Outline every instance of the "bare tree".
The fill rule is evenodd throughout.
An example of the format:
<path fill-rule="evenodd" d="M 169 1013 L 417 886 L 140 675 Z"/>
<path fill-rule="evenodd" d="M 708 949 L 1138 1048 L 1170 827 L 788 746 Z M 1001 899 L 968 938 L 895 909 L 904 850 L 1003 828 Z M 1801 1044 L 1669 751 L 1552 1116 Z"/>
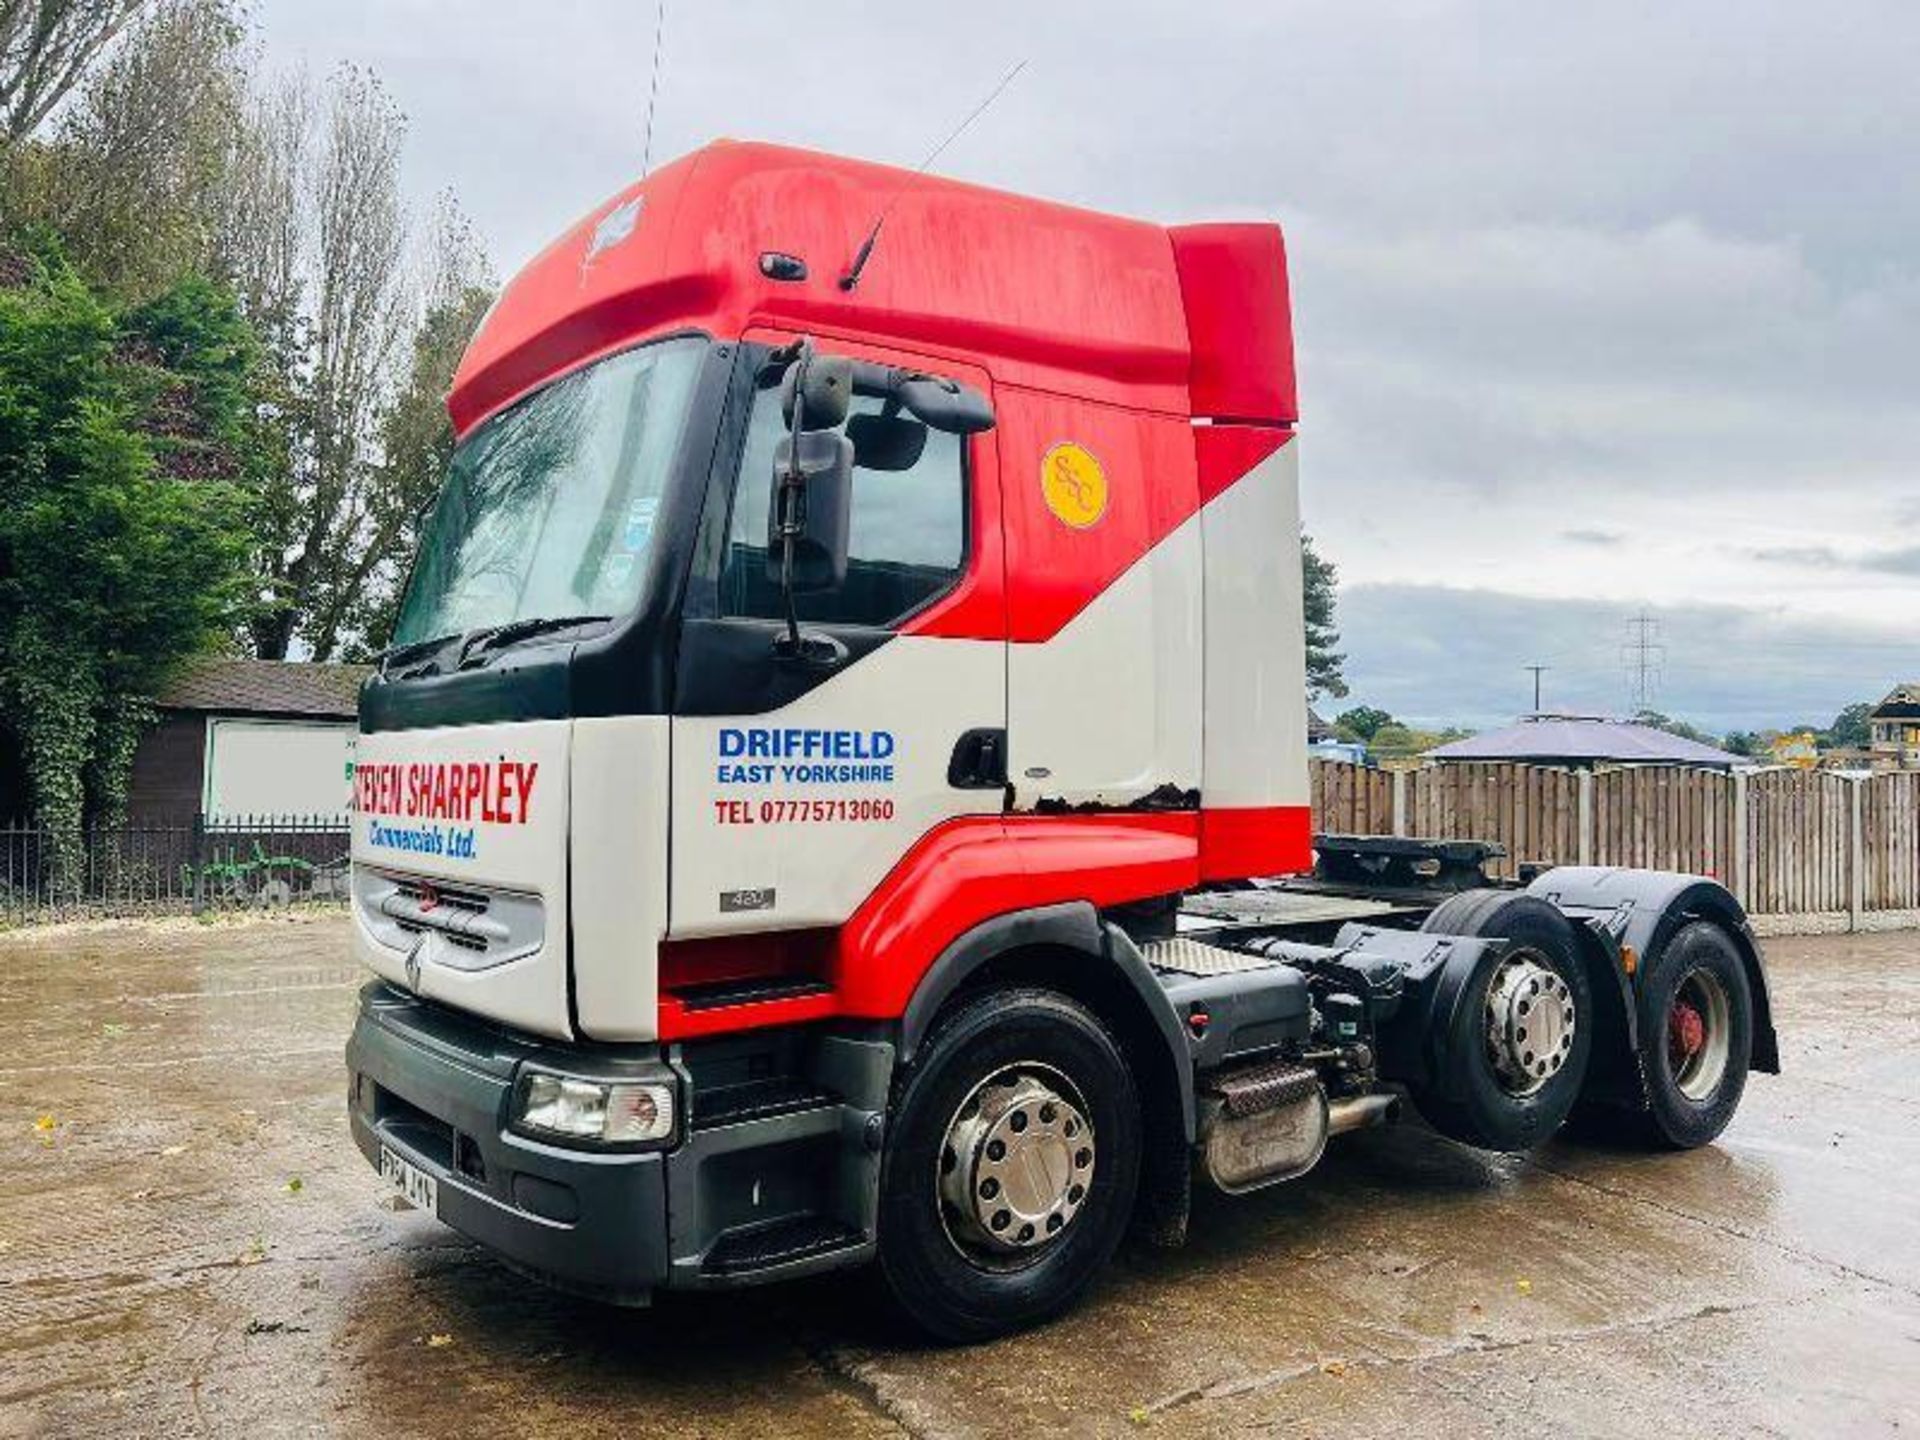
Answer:
<path fill-rule="evenodd" d="M 412 318 L 403 274 L 409 222 L 400 195 L 399 162 L 406 122 L 375 79 L 363 70 L 345 69 L 332 82 L 325 135 L 311 181 L 311 253 L 308 262 L 309 336 L 294 413 L 287 532 L 269 538 L 265 568 L 273 605 L 253 627 L 257 652 L 264 658 L 285 658 L 298 637 L 316 658 L 331 658 L 353 599 L 343 592 L 350 586 L 359 551 L 367 543 L 378 473 L 380 420 L 393 393 Z"/>
<path fill-rule="evenodd" d="M 421 312 L 412 336 L 410 361 L 405 378 L 382 420 L 380 472 L 371 490 L 367 541 L 339 591 L 350 635 L 345 648 L 356 654 L 377 650 L 389 642 L 410 557 L 417 542 L 422 521 L 445 476 L 455 444 L 445 401 L 458 364 L 497 290 L 497 282 L 471 224 L 449 191 L 440 196 L 428 242 Z"/>
<path fill-rule="evenodd" d="M 146 5 L 149 0 L 0 0 L 0 150 L 28 136 L 46 119 L 84 75 L 93 61 Z"/>
<path fill-rule="evenodd" d="M 58 144 L 47 148 L 46 166 L 52 178 L 45 217 L 66 237 L 68 253 L 93 277 L 121 293 L 141 295 L 163 288 L 185 271 L 202 265 L 212 243 L 211 222 L 227 159 L 242 128 L 240 106 L 246 83 L 241 31 L 228 0 L 165 0 L 140 18 L 121 43 L 92 66 L 54 130 Z"/>
<path fill-rule="evenodd" d="M 306 196 L 312 165 L 312 137 L 319 124 L 314 92 L 304 73 L 263 83 L 251 77 L 238 103 L 238 116 L 212 201 L 211 267 L 233 287 L 257 333 L 283 370 L 292 371 L 301 349 Z"/>

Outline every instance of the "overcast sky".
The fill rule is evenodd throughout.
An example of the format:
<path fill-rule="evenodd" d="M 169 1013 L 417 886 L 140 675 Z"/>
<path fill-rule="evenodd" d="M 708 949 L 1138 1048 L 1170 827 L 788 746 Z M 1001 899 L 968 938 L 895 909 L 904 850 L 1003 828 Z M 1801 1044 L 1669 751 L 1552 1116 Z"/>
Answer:
<path fill-rule="evenodd" d="M 1524 663 L 1547 663 L 1547 704 L 1618 713 L 1630 704 L 1622 653 L 1628 617 L 1646 607 L 1666 649 L 1657 706 L 1719 729 L 1821 718 L 1920 672 L 1920 6 L 1905 0 L 1544 5 L 1535 0 L 1106 3 L 786 4 L 667 0 L 655 163 L 720 135 L 794 142 L 911 166 L 1022 57 L 1028 69 L 935 168 L 968 179 L 1162 221 L 1273 217 L 1288 229 L 1299 335 L 1304 510 L 1321 551 L 1340 565 L 1352 697 L 1422 722 L 1500 723 L 1531 703 Z M 503 274 L 640 170 L 655 20 L 651 1 L 260 0 L 255 9 L 269 57 L 323 74 L 342 60 L 373 65 L 412 119 L 408 173 L 420 202 L 449 185 L 478 223 Z"/>

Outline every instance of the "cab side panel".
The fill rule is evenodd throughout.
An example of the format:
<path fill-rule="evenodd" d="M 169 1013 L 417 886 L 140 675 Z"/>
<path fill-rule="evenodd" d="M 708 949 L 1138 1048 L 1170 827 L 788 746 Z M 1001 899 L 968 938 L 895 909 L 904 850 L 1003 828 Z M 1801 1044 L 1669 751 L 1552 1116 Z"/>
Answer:
<path fill-rule="evenodd" d="M 1202 426 L 1193 430 L 1204 491 L 1215 491 L 1199 517 L 1205 560 L 1205 678 L 1202 876 L 1211 881 L 1302 871 L 1312 866 L 1297 466 L 1289 432 L 1252 426 Z"/>
<path fill-rule="evenodd" d="M 1053 805 L 1123 807 L 1151 796 L 1192 798 L 1201 773 L 1201 542 L 1193 449 L 1183 417 L 1098 405 L 1039 392 L 1002 388 L 999 409 L 1002 502 L 1007 534 L 1009 775 L 1016 811 Z M 1048 501 L 1048 470 L 1064 444 L 1093 456 L 1101 492 L 1098 504 L 1064 514 Z"/>

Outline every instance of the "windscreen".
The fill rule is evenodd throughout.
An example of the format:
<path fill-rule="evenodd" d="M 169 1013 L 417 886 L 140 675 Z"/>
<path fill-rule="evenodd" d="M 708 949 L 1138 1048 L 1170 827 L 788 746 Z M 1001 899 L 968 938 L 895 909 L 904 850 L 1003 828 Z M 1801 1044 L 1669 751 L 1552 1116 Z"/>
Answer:
<path fill-rule="evenodd" d="M 617 354 L 553 383 L 482 426 L 455 450 L 447 481 L 430 521 L 392 639 L 395 647 L 524 620 L 623 615 L 636 601 L 662 498 L 706 341 L 680 338 Z"/>

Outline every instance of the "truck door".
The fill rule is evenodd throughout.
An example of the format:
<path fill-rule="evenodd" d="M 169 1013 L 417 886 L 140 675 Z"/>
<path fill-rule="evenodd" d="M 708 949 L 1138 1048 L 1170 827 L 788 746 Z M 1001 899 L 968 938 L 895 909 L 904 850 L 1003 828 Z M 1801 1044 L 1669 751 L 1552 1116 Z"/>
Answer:
<path fill-rule="evenodd" d="M 767 521 L 774 449 L 784 430 L 776 378 L 765 364 L 766 345 L 744 345 L 731 422 L 724 428 L 685 609 L 672 731 L 670 933 L 674 939 L 835 926 L 847 920 L 918 840 L 951 818 L 1003 810 L 1006 641 L 994 433 L 963 437 L 927 429 L 921 446 L 861 456 L 857 430 L 847 581 L 831 592 L 798 595 L 796 604 L 803 630 L 832 642 L 832 659 L 800 662 L 776 652 L 785 628 L 781 587 L 768 565 Z M 927 371 L 989 391 L 984 372 L 822 340 L 820 352 Z M 852 415 L 879 414 L 881 398 L 865 393 L 857 371 Z M 748 338 L 772 345 L 788 338 L 759 332 Z"/>

